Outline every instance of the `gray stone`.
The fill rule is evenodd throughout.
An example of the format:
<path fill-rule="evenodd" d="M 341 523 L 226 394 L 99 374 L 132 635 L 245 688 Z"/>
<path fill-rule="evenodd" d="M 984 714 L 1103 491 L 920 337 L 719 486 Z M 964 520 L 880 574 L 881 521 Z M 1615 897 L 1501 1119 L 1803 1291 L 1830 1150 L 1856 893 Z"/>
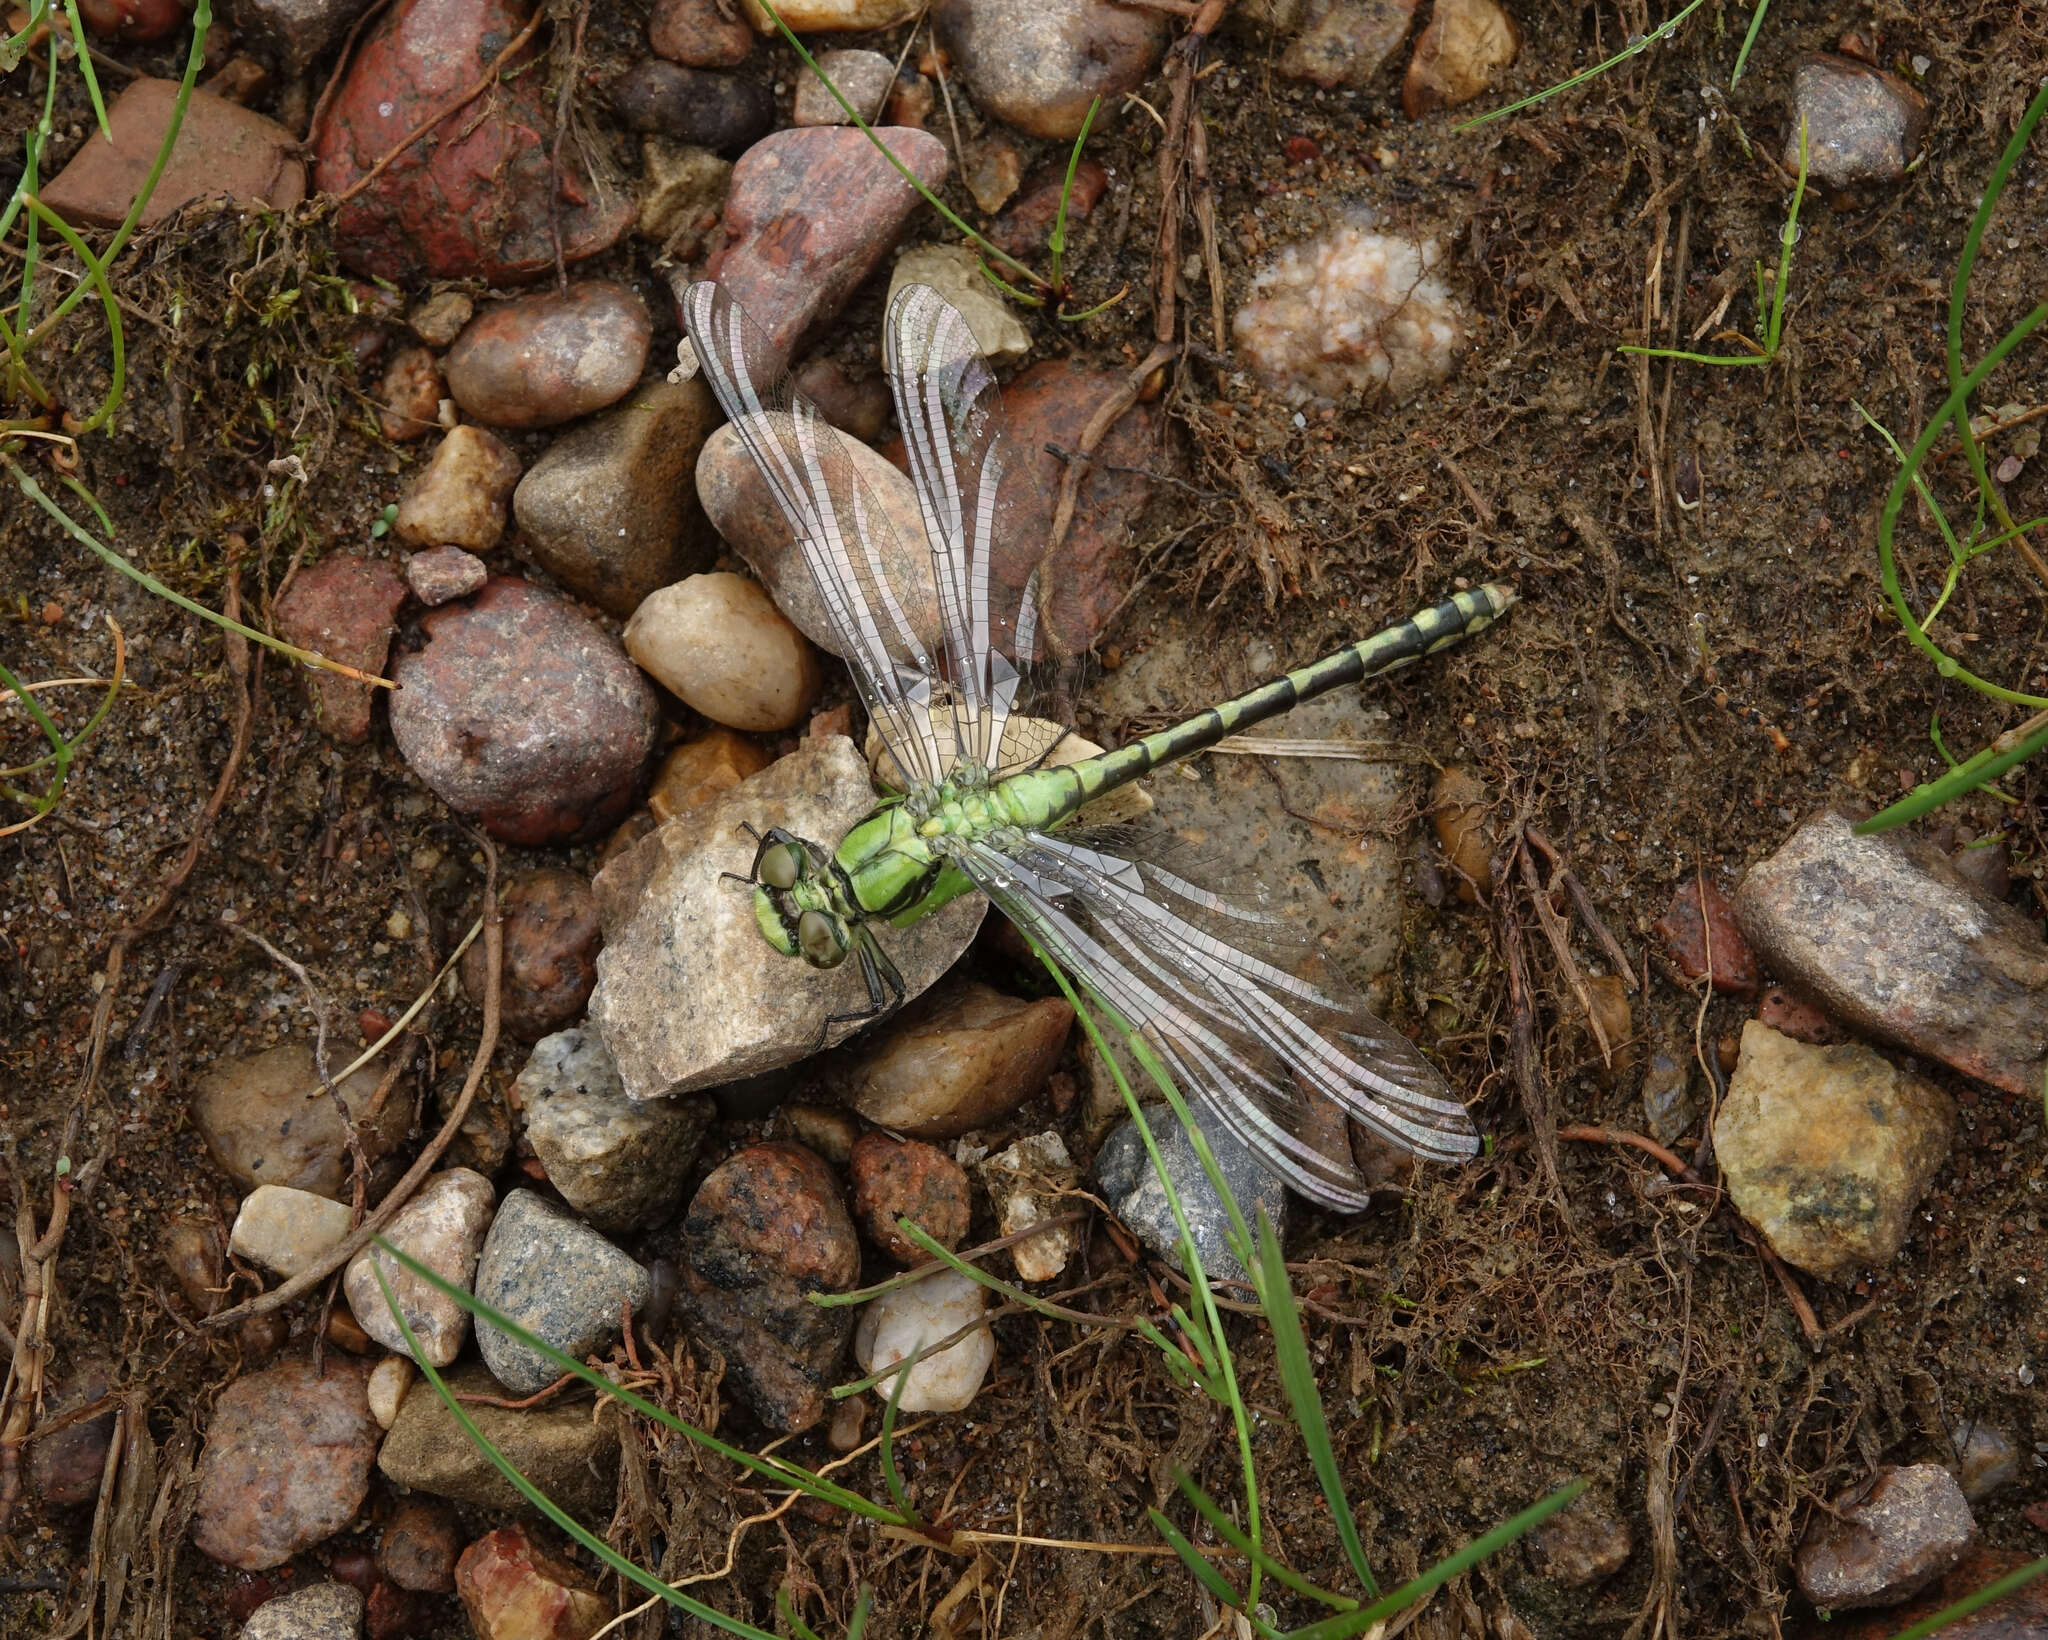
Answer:
<path fill-rule="evenodd" d="M 1694 1092 L 1691 1060 L 1665 1048 L 1659 1048 L 1652 1055 L 1644 1076 L 1641 1095 L 1645 1124 L 1651 1136 L 1668 1146 L 1691 1130 L 1699 1114 L 1700 1101 Z"/>
<path fill-rule="evenodd" d="M 358 1589 L 336 1581 L 307 1586 L 263 1603 L 251 1615 L 242 1632 L 242 1640 L 355 1640 L 360 1633 L 366 1598 Z"/>
<path fill-rule="evenodd" d="M 1750 869 L 1734 899 L 1745 936 L 1780 978 L 1803 990 L 1840 1023 L 1944 1062 L 2005 1092 L 2039 1098 L 2048 1066 L 2048 950 L 2037 927 L 2012 907 L 1982 899 L 1938 849 L 1904 829 L 1859 838 L 1847 816 L 1829 810 L 1805 822 L 1775 854 Z"/>
<path fill-rule="evenodd" d="M 1839 191 L 1899 182 L 1919 149 L 1926 122 L 1926 98 L 1906 82 L 1871 65 L 1833 54 L 1811 53 L 1800 59 L 1795 72 L 1792 111 L 1782 162 L 1787 173 L 1796 173 L 1800 163 L 1800 126 L 1807 126 L 1808 174 L 1814 182 Z"/>
<path fill-rule="evenodd" d="M 550 1181 L 572 1207 L 603 1230 L 620 1231 L 657 1225 L 681 1206 L 679 1191 L 716 1111 L 710 1098 L 684 1094 L 669 1099 L 637 1100 L 628 1097 L 609 1052 L 595 1029 L 582 1025 L 538 1041 L 515 1085 L 525 1111 L 526 1134 Z"/>
<path fill-rule="evenodd" d="M 1182 1269 L 1177 1223 L 1134 1120 L 1128 1119 L 1108 1137 L 1095 1159 L 1094 1177 L 1119 1220 L 1152 1250 Z M 1247 1274 L 1230 1248 L 1231 1220 L 1178 1118 L 1167 1105 L 1142 1107 L 1185 1215 L 1203 1267 L 1212 1281 L 1244 1281 Z M 1256 1211 L 1263 1206 L 1278 1234 L 1284 1227 L 1286 1192 L 1278 1179 L 1263 1170 L 1246 1147 L 1197 1105 L 1193 1111 L 1225 1181 L 1249 1227 L 1256 1227 Z"/>
<path fill-rule="evenodd" d="M 455 1359 L 468 1332 L 469 1314 L 463 1306 L 374 1246 L 365 1248 L 348 1265 L 343 1288 L 353 1314 L 366 1332 L 394 1351 L 412 1355 L 391 1305 L 402 1313 L 428 1363 L 443 1368 Z M 461 1289 L 470 1288 L 479 1250 L 489 1222 L 495 1193 L 487 1177 L 465 1168 L 452 1168 L 431 1176 L 386 1227 L 383 1239 Z M 391 1295 L 388 1302 L 376 1274 L 380 1265 Z"/>
<path fill-rule="evenodd" d="M 1880 1468 L 1870 1480 L 1835 1498 L 1829 1511 L 1816 1511 L 1805 1539 L 1794 1557 L 1794 1569 L 1802 1593 L 1818 1608 L 1825 1611 L 1899 1605 L 1951 1569 L 1977 1538 L 1976 1526 L 1963 1492 L 1953 1477 L 1938 1464 Z"/>
<path fill-rule="evenodd" d="M 853 123 L 827 85 L 826 80 L 872 125 L 880 119 L 883 103 L 897 76 L 893 60 L 876 52 L 853 49 L 836 49 L 816 54 L 819 73 L 807 68 L 801 71 L 795 98 L 792 123 L 797 126 L 843 125 Z"/>
<path fill-rule="evenodd" d="M 719 875 L 750 871 L 755 849 L 739 825 L 780 826 L 831 847 L 877 802 L 865 763 L 847 738 L 813 739 L 724 795 L 660 826 L 606 865 L 594 882 L 607 935 L 589 1015 L 613 1056 L 627 1095 L 642 1100 L 713 1087 L 788 1065 L 852 1033 L 857 1025 L 827 1020 L 865 1008 L 868 994 L 856 963 L 818 971 L 768 945 L 755 919 L 752 895 Z M 906 929 L 885 929 L 881 936 L 912 998 L 926 990 L 966 949 L 987 907 L 980 895 L 968 895 Z"/>
<path fill-rule="evenodd" d="M 479 1431 L 523 1475 L 564 1510 L 585 1521 L 610 1519 L 619 1459 L 615 1415 L 575 1403 L 514 1410 L 478 1401 L 464 1405 Z M 439 1394 L 424 1383 L 407 1396 L 377 1458 L 377 1467 L 391 1480 L 404 1486 L 494 1510 L 527 1510 L 526 1500 L 467 1436 Z M 453 1394 L 503 1399 L 503 1390 L 480 1364 L 448 1374 L 445 1381 Z"/>
<path fill-rule="evenodd" d="M 644 1311 L 651 1291 L 648 1274 L 636 1261 L 561 1208 L 533 1192 L 518 1188 L 508 1193 L 486 1238 L 474 1288 L 478 1300 L 573 1359 L 580 1359 L 620 1335 L 623 1302 Z M 561 1377 L 561 1369 L 547 1357 L 491 1323 L 478 1320 L 478 1347 L 494 1377 L 517 1397 L 536 1393 Z"/>
<path fill-rule="evenodd" d="M 1911 1229 L 1913 1209 L 1948 1155 L 1955 1119 L 1953 1104 L 1942 1089 L 1897 1068 L 1860 1043 L 1819 1047 L 1794 1040 L 1752 1019 L 1744 1025 L 1740 1057 L 1713 1124 L 1715 1152 L 1735 1206 L 1785 1260 L 1827 1280 L 1842 1281 L 1891 1262 Z"/>
<path fill-rule="evenodd" d="M 2005 1432 L 1975 1419 L 1957 1421 L 1951 1432 L 1956 1458 L 1953 1468 L 1966 1499 L 1972 1503 L 1980 1502 L 2018 1483 L 2021 1477 L 2020 1456 L 2015 1444 Z"/>
<path fill-rule="evenodd" d="M 371 0 L 235 0 L 229 13 L 240 45 L 273 55 L 284 79 L 296 78 L 338 45 L 361 14 L 368 9 Z"/>
<path fill-rule="evenodd" d="M 1362 88 L 1368 85 L 1405 40 L 1413 19 L 1417 0 L 1309 0 L 1303 25 L 1279 59 L 1279 72 L 1288 78 L 1312 82 L 1327 89 Z"/>
<path fill-rule="evenodd" d="M 711 394 L 701 378 L 678 384 L 658 378 L 643 382 L 619 407 L 558 438 L 519 483 L 512 508 L 535 559 L 568 591 L 616 616 L 628 616 L 650 592 L 711 566 L 718 541 L 693 493 L 691 479 L 704 439 L 721 418 Z"/>

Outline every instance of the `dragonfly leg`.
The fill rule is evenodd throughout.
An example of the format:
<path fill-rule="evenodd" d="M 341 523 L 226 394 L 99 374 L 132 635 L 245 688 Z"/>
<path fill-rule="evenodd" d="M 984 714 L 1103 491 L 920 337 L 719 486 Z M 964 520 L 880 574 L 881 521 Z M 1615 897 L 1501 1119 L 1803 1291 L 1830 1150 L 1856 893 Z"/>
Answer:
<path fill-rule="evenodd" d="M 810 1052 L 818 1052 L 832 1026 L 844 1023 L 873 1024 L 893 1014 L 906 1000 L 907 990 L 900 971 L 865 926 L 854 929 L 854 947 L 868 991 L 868 1007 L 829 1016 L 823 1023 Z"/>

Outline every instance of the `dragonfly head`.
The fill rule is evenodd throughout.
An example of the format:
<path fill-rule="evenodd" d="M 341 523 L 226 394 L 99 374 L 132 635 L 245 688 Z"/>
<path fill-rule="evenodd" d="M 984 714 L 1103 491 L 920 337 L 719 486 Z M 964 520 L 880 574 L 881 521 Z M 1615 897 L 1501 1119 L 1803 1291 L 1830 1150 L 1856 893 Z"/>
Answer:
<path fill-rule="evenodd" d="M 768 832 L 756 856 L 753 873 L 755 917 L 767 942 L 785 955 L 798 956 L 816 968 L 835 968 L 845 957 L 852 942 L 850 919 L 837 891 L 838 884 L 828 856 L 815 845 L 779 829 Z"/>

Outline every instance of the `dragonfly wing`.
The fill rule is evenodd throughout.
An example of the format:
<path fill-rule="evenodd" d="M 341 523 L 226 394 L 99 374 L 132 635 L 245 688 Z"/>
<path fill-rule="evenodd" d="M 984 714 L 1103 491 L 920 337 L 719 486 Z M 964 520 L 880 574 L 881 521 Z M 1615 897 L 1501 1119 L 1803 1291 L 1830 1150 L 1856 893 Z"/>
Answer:
<path fill-rule="evenodd" d="M 951 711 L 940 711 L 934 703 L 935 664 L 890 582 L 886 566 L 900 561 L 886 516 L 852 464 L 843 438 L 807 399 L 779 382 L 781 372 L 766 369 L 771 345 L 716 283 L 702 280 L 687 287 L 682 304 L 684 322 L 705 377 L 762 475 L 791 529 L 874 723 L 898 766 L 913 784 L 938 784 L 956 763 Z"/>
<path fill-rule="evenodd" d="M 1059 725 L 1028 717 L 1029 674 L 1041 659 L 1036 571 L 1015 585 L 997 548 L 1009 529 L 1001 486 L 1010 453 L 996 382 L 964 317 L 928 285 L 908 285 L 896 292 L 884 328 L 885 358 L 932 558 L 949 695 L 940 733 L 950 729 L 958 756 L 1001 775 L 1034 762 L 1058 734 Z"/>
<path fill-rule="evenodd" d="M 1069 840 L 1029 831 L 966 842 L 955 857 L 1007 916 L 1152 1046 L 1184 1092 L 1200 1099 L 1272 1171 L 1303 1195 L 1341 1210 L 1356 1211 L 1368 1200 L 1365 1185 L 1347 1159 L 1314 1142 L 1317 1093 L 1401 1148 L 1435 1160 L 1461 1161 L 1479 1148 L 1470 1118 L 1415 1046 L 1345 995 L 1317 985 L 1245 948 L 1284 933 L 1277 920 L 1228 902 L 1156 866 L 1117 857 Z"/>

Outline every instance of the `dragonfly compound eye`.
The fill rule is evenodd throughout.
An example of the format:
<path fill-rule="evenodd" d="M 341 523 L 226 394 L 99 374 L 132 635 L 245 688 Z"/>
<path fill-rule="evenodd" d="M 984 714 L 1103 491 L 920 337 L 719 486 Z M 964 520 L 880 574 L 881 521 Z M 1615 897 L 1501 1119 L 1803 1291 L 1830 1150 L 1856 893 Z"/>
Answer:
<path fill-rule="evenodd" d="M 787 844 L 777 843 L 762 851 L 757 868 L 758 881 L 775 890 L 787 891 L 793 888 L 800 874 L 800 862 L 795 848 Z"/>
<path fill-rule="evenodd" d="M 819 910 L 807 910 L 798 918 L 797 943 L 804 958 L 814 966 L 825 968 L 836 966 L 846 955 L 847 940 L 844 928 L 837 918 Z"/>

